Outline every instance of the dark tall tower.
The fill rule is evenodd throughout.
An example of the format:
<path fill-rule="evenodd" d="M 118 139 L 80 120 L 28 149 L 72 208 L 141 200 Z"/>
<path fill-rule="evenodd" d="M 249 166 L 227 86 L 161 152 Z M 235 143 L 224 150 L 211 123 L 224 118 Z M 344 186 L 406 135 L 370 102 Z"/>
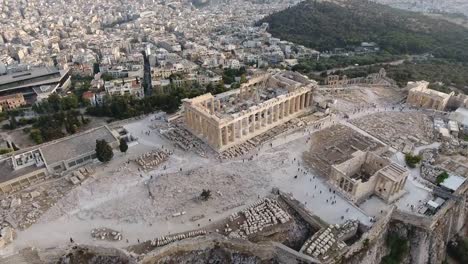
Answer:
<path fill-rule="evenodd" d="M 145 51 L 140 52 L 142 53 L 144 61 L 144 74 L 142 83 L 144 90 L 145 97 L 146 96 L 150 96 L 152 95 L 152 91 L 151 72 L 151 68 L 148 56 L 147 56 Z"/>

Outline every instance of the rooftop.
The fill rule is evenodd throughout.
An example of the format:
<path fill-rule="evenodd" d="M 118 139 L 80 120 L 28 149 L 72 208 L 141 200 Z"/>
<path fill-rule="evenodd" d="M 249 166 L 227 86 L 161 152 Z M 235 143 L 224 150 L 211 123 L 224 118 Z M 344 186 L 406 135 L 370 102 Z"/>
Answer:
<path fill-rule="evenodd" d="M 193 104 L 197 104 L 208 112 L 210 112 L 209 107 L 201 103 L 213 99 L 220 102 L 221 107 L 214 110 L 214 115 L 219 118 L 224 118 L 251 109 L 255 109 L 256 106 L 273 99 L 277 98 L 281 98 L 297 90 L 306 88 L 315 82 L 296 72 L 282 71 L 273 71 L 250 79 L 247 83 L 242 84 L 241 88 L 224 92 L 213 97 L 211 94 L 206 94 L 187 100 Z"/>
<path fill-rule="evenodd" d="M 450 190 L 455 191 L 466 181 L 466 179 L 460 176 L 449 174 L 449 177 L 444 180 L 440 185 Z"/>
<path fill-rule="evenodd" d="M 13 168 L 11 156 L 2 160 L 0 160 L 0 183 L 2 183 L 13 179 L 17 177 L 22 176 L 39 169 L 44 168 L 44 166 L 40 167 L 32 166 L 27 166 L 27 167 L 15 170 Z"/>
<path fill-rule="evenodd" d="M 65 138 L 41 147 L 40 146 L 45 162 L 50 165 L 60 161 L 65 161 L 84 154 L 89 153 L 95 150 L 96 140 L 105 140 L 109 143 L 116 141 L 116 139 L 109 129 L 105 126 L 103 126 L 98 128 Z"/>
<path fill-rule="evenodd" d="M 407 174 L 408 171 L 403 167 L 400 165 L 395 163 L 391 163 L 390 165 L 383 168 L 380 172 L 381 173 L 387 177 L 395 181 L 398 181 Z"/>
<path fill-rule="evenodd" d="M 42 68 L 36 68 L 26 71 L 18 72 L 11 74 L 0 76 L 0 86 L 15 82 L 31 79 L 43 76 L 56 74 L 61 72 L 58 69 L 49 67 L 46 67 Z"/>
<path fill-rule="evenodd" d="M 456 121 L 464 125 L 468 125 L 468 109 L 460 107 L 456 111 L 451 113 L 449 118 L 452 120 Z"/>

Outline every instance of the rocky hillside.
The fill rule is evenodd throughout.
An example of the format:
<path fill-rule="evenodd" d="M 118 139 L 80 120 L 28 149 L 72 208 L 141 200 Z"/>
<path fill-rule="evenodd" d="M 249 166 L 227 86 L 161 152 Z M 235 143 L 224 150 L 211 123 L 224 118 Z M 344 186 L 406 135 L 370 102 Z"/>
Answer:
<path fill-rule="evenodd" d="M 468 29 L 444 20 L 431 18 L 422 14 L 398 9 L 365 0 L 345 0 L 325 1 L 307 0 L 295 6 L 269 16 L 260 21 L 270 23 L 269 31 L 274 36 L 308 46 L 322 51 L 337 48 L 343 48 L 354 45 L 358 45 L 362 42 L 377 42 L 381 48 L 393 54 L 410 54 L 431 53 L 437 57 L 453 60 L 468 62 Z"/>

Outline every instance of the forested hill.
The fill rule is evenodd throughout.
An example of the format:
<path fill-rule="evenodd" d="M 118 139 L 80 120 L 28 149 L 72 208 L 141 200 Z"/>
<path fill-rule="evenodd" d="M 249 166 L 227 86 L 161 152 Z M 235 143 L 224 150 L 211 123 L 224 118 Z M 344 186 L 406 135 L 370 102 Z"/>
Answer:
<path fill-rule="evenodd" d="M 307 0 L 297 5 L 269 16 L 260 21 L 270 23 L 269 32 L 276 37 L 305 45 L 322 51 L 359 44 L 363 42 L 377 42 L 381 48 L 393 54 L 416 54 L 429 52 L 437 57 L 468 62 L 468 29 L 446 21 L 432 18 L 418 13 L 398 9 L 365 0 L 349 0 L 321 1 Z"/>

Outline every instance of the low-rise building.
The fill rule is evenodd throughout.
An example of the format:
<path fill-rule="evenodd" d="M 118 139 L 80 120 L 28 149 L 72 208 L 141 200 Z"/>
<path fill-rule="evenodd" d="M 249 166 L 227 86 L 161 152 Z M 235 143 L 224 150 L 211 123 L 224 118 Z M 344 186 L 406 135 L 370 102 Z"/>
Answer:
<path fill-rule="evenodd" d="M 49 67 L 44 68 L 37 68 L 0 76 L 0 96 L 16 94 L 21 93 L 24 97 L 25 101 L 31 104 L 35 102 L 37 95 L 34 89 L 43 86 L 52 86 L 56 89 L 66 90 L 71 83 L 71 77 L 68 70 L 59 70 Z"/>
<path fill-rule="evenodd" d="M 8 110 L 10 110 L 18 108 L 23 106 L 26 105 L 26 102 L 22 94 L 15 94 L 11 95 L 8 95 L 0 97 L 0 103 L 1 109 Z"/>
<path fill-rule="evenodd" d="M 106 82 L 104 85 L 105 90 L 108 95 L 121 95 L 121 96 L 125 95 L 129 95 L 134 96 L 138 98 L 143 98 L 144 96 L 144 91 L 142 86 L 139 80 L 137 79 L 128 79 L 124 80 L 118 80 Z"/>
<path fill-rule="evenodd" d="M 106 126 L 102 126 L 77 134 L 54 141 L 45 143 L 31 148 L 21 150 L 16 152 L 11 156 L 0 160 L 0 193 L 6 193 L 25 186 L 30 183 L 46 178 L 49 174 L 60 174 L 77 168 L 97 159 L 95 150 L 96 140 L 104 140 L 110 144 L 113 148 L 117 147 L 119 143 L 118 136 Z"/>

